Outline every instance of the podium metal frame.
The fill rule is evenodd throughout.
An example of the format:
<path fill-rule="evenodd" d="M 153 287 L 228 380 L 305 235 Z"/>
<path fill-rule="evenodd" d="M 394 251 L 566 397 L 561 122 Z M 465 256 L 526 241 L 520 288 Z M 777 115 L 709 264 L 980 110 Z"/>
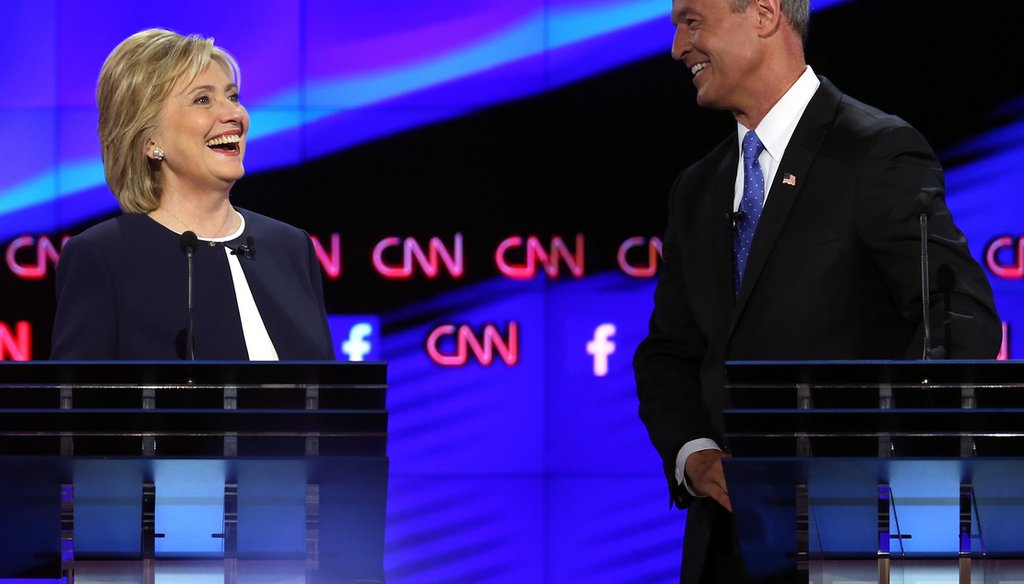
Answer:
<path fill-rule="evenodd" d="M 956 561 L 960 584 L 969 584 L 979 570 L 979 562 L 999 563 L 1017 569 L 1024 558 L 1024 487 L 1024 363 L 985 361 L 888 361 L 880 362 L 731 362 L 726 365 L 729 400 L 724 416 L 729 454 L 724 466 L 748 574 L 754 582 L 811 582 L 811 565 L 828 561 L 875 562 L 878 583 L 890 583 L 893 562 Z M 899 519 L 917 504 L 926 509 L 952 506 L 956 520 L 936 523 L 939 535 Z M 945 543 L 936 549 L 912 549 L 925 534 Z M 907 488 L 895 493 L 894 481 Z"/>
<path fill-rule="evenodd" d="M 126 560 L 138 563 L 142 582 L 154 582 L 157 540 L 163 536 L 156 522 L 156 488 L 152 473 L 161 460 L 222 461 L 225 469 L 223 530 L 210 536 L 222 540 L 225 584 L 238 582 L 238 560 L 247 556 L 239 546 L 239 529 L 247 520 L 239 511 L 239 473 L 272 460 L 299 464 L 305 469 L 305 564 L 306 582 L 384 582 L 383 549 L 387 480 L 386 364 L 377 363 L 301 362 L 29 362 L 0 364 L 0 578 L 61 578 L 73 584 L 76 565 L 83 561 Z M 76 474 L 85 461 L 120 468 L 139 478 L 139 545 L 134 553 L 106 558 L 92 551 L 88 559 L 76 551 Z"/>

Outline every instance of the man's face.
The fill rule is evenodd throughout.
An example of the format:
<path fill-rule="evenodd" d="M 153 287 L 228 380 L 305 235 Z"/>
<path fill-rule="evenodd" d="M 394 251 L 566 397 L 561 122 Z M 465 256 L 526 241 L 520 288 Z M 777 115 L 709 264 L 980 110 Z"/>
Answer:
<path fill-rule="evenodd" d="M 762 60 L 758 38 L 757 0 L 753 0 L 744 12 L 733 13 L 730 0 L 673 0 L 672 17 L 676 30 L 672 47 L 672 57 L 685 63 L 693 76 L 693 82 L 697 90 L 697 101 L 700 106 L 715 109 L 742 111 L 743 105 L 757 90 L 757 68 Z"/>

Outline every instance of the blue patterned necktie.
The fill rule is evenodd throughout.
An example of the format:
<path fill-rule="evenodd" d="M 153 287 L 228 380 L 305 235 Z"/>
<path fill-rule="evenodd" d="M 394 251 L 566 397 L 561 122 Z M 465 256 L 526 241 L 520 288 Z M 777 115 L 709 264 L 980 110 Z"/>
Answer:
<path fill-rule="evenodd" d="M 754 131 L 748 131 L 743 140 L 742 145 L 744 173 L 743 195 L 739 211 L 743 214 L 734 231 L 734 291 L 738 295 L 757 225 L 762 212 L 765 196 L 764 176 L 757 158 L 765 148 Z"/>

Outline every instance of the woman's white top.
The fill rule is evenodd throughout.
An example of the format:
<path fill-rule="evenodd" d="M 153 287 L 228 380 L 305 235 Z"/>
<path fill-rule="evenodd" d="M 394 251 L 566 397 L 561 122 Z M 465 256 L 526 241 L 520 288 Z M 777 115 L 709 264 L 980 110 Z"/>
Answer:
<path fill-rule="evenodd" d="M 227 258 L 239 312 L 240 319 L 249 360 L 254 361 L 278 361 L 278 355 L 261 316 L 242 268 L 239 259 L 239 255 L 232 254 L 226 243 L 241 236 L 245 229 L 245 218 L 234 210 L 240 221 L 238 229 L 233 233 L 223 237 L 215 238 L 197 238 L 201 241 L 211 244 L 222 243 Z"/>

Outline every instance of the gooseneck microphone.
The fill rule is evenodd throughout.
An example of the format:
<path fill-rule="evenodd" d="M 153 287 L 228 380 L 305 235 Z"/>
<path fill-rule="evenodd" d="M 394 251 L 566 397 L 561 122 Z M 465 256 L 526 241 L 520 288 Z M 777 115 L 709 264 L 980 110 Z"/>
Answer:
<path fill-rule="evenodd" d="M 231 255 L 241 255 L 247 258 L 253 258 L 256 252 L 255 247 L 254 237 L 250 236 L 246 237 L 246 243 L 247 244 L 235 247 L 226 246 L 230 251 Z"/>
<path fill-rule="evenodd" d="M 187 269 L 187 312 L 186 335 L 186 358 L 190 360 L 195 360 L 194 349 L 193 326 L 193 257 L 198 245 L 198 237 L 193 231 L 189 230 L 182 233 L 179 240 L 180 247 L 186 257 Z"/>
<path fill-rule="evenodd" d="M 932 356 L 930 330 L 930 286 L 928 248 L 928 236 L 929 232 L 928 221 L 933 211 L 934 199 L 941 194 L 941 189 L 934 187 L 922 188 L 915 200 L 919 214 L 921 261 L 920 259 L 921 275 L 922 309 L 923 329 L 924 333 L 922 351 L 922 360 L 930 360 Z"/>

